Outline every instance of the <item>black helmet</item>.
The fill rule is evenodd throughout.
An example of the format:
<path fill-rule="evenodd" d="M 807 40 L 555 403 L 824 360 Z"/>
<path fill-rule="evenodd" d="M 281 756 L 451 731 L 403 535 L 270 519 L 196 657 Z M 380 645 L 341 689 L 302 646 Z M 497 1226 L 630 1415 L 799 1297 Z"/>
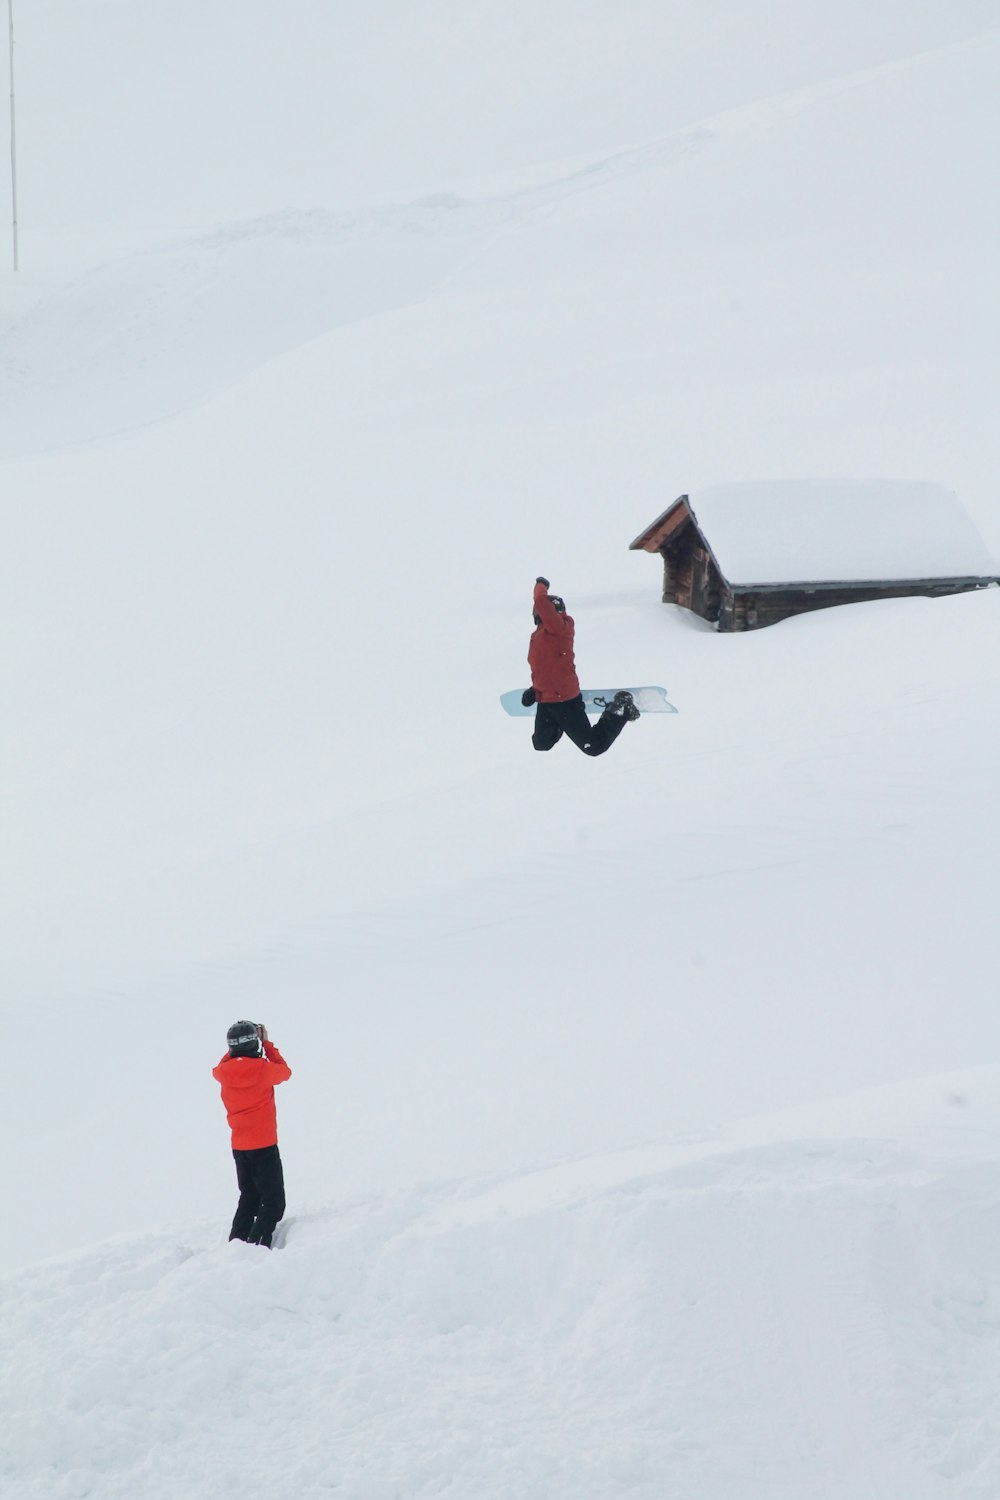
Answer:
<path fill-rule="evenodd" d="M 566 606 L 562 596 L 549 594 L 548 597 L 549 601 L 558 613 L 566 613 Z M 541 625 L 541 618 L 537 612 L 533 612 L 533 619 L 536 626 Z"/>
<path fill-rule="evenodd" d="M 262 1049 L 258 1025 L 248 1020 L 240 1020 L 230 1026 L 227 1032 L 227 1041 L 230 1057 L 261 1057 Z"/>

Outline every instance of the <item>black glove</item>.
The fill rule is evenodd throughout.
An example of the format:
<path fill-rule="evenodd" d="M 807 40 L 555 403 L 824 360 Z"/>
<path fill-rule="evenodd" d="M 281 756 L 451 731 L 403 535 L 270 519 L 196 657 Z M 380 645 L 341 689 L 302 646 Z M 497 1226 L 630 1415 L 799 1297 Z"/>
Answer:
<path fill-rule="evenodd" d="M 536 583 L 540 583 L 548 590 L 550 586 L 549 580 L 544 577 L 540 576 L 536 578 Z"/>
<path fill-rule="evenodd" d="M 536 695 L 533 687 L 529 687 L 522 695 L 521 700 L 523 706 L 529 707 L 535 704 L 536 700 Z"/>

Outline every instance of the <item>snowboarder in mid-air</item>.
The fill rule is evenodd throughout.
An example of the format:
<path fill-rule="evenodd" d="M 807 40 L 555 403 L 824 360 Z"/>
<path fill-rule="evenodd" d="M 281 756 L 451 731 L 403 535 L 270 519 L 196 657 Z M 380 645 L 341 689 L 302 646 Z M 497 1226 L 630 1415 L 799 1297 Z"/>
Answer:
<path fill-rule="evenodd" d="M 626 723 L 638 719 L 640 715 L 631 693 L 626 690 L 618 691 L 595 724 L 591 724 L 585 709 L 574 661 L 574 624 L 561 597 L 549 593 L 549 581 L 539 576 L 534 587 L 533 613 L 535 628 L 530 640 L 528 655 L 532 685 L 521 698 L 524 706 L 537 705 L 532 744 L 537 751 L 549 751 L 564 734 L 586 755 L 595 756 L 603 754 L 617 738 Z"/>
<path fill-rule="evenodd" d="M 275 1045 L 268 1038 L 266 1026 L 248 1021 L 237 1021 L 227 1030 L 227 1052 L 213 1071 L 213 1077 L 219 1082 L 230 1128 L 240 1196 L 229 1237 L 270 1248 L 275 1227 L 283 1216 L 286 1207 L 282 1165 L 278 1148 L 274 1087 L 290 1078 L 292 1072 Z"/>

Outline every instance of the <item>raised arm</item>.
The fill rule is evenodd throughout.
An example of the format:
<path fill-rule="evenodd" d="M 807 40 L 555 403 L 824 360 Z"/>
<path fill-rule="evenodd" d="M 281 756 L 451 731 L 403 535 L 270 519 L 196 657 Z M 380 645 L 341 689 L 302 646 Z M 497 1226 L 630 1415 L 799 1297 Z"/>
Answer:
<path fill-rule="evenodd" d="M 268 1064 L 268 1081 L 274 1086 L 291 1078 L 291 1069 L 285 1061 L 277 1047 L 265 1036 L 262 1041 L 264 1056 Z"/>
<path fill-rule="evenodd" d="M 544 629 L 554 634 L 562 634 L 566 632 L 568 623 L 565 615 L 556 610 L 549 597 L 549 581 L 540 576 L 536 581 L 534 589 L 534 613 L 538 615 Z"/>

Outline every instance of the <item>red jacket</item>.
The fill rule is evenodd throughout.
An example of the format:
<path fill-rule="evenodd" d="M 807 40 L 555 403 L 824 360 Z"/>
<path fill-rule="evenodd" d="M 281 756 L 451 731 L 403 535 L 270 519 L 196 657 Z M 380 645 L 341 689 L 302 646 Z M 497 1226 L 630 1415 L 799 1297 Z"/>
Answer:
<path fill-rule="evenodd" d="M 275 1045 L 266 1040 L 263 1044 L 265 1056 L 260 1058 L 233 1058 L 227 1053 L 213 1070 L 213 1077 L 220 1083 L 223 1102 L 232 1134 L 232 1145 L 234 1150 L 253 1150 L 277 1144 L 277 1134 L 274 1086 L 290 1079 L 291 1071 Z"/>
<path fill-rule="evenodd" d="M 574 663 L 574 642 L 575 626 L 572 617 L 558 611 L 549 599 L 546 587 L 537 582 L 534 591 L 534 612 L 541 620 L 530 638 L 528 657 L 534 691 L 538 702 L 565 702 L 577 697 L 581 691 Z"/>

